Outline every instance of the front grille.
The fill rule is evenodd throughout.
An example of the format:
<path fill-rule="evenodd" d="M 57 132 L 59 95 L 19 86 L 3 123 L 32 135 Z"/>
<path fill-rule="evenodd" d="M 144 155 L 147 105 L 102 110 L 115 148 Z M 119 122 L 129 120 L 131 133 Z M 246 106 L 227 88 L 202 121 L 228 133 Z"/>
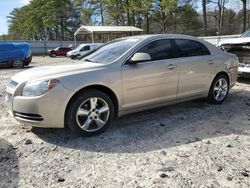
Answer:
<path fill-rule="evenodd" d="M 7 84 L 7 86 L 11 88 L 15 88 L 18 84 L 18 83 L 12 80 L 9 80 Z"/>
<path fill-rule="evenodd" d="M 14 112 L 14 116 L 19 118 L 28 120 L 37 121 L 42 121 L 43 119 L 43 117 L 41 115 L 37 114 L 30 114 L 26 113 Z"/>

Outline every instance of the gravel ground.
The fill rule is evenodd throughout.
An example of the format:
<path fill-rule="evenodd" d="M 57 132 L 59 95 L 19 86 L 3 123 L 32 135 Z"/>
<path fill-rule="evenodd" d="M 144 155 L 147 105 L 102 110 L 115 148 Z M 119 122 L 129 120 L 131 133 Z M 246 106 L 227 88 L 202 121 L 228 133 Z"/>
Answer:
<path fill-rule="evenodd" d="M 231 90 L 227 100 L 221 105 L 210 105 L 202 100 L 197 100 L 134 114 L 123 117 L 115 120 L 111 128 L 104 133 L 94 137 L 78 137 L 66 129 L 43 129 L 27 127 L 19 123 L 7 114 L 7 110 L 2 101 L 0 103 L 0 187 L 105 187 L 215 187 L 250 187 L 250 80 L 240 79 L 236 86 Z M 69 60 L 63 58 L 34 57 L 32 66 L 56 63 Z M 9 78 L 20 70 L 8 69 L 0 69 L 0 88 L 4 86 Z"/>

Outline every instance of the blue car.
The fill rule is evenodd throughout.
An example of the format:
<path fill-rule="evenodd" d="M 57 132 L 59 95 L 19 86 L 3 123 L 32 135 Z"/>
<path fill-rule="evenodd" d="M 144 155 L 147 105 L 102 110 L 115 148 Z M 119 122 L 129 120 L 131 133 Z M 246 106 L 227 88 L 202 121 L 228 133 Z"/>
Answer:
<path fill-rule="evenodd" d="M 31 50 L 30 51 L 30 46 L 28 43 L 22 42 L 0 42 L 0 67 L 4 67 L 23 68 L 24 66 L 28 66 L 32 59 Z"/>

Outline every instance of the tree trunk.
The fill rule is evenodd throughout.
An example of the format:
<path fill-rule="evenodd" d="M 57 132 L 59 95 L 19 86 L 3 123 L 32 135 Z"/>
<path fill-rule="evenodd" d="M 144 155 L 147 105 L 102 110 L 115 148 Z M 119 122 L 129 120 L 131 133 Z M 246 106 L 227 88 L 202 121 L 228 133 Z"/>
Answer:
<path fill-rule="evenodd" d="M 207 34 L 207 17 L 206 4 L 206 0 L 202 0 L 203 13 L 203 17 L 204 29 L 204 36 L 208 35 Z"/>
<path fill-rule="evenodd" d="M 127 13 L 127 25 L 130 26 L 131 25 L 130 16 L 130 5 L 129 0 L 126 0 L 126 4 L 127 8 L 126 7 Z"/>
<path fill-rule="evenodd" d="M 246 31 L 246 12 L 247 14 L 246 8 L 247 0 L 241 0 L 243 4 L 243 32 Z"/>
<path fill-rule="evenodd" d="M 104 11 L 102 1 L 100 0 L 99 3 L 100 9 L 101 21 L 102 27 L 104 24 L 104 18 L 103 13 Z"/>
<path fill-rule="evenodd" d="M 119 3 L 120 2 L 116 1 L 116 24 L 118 27 L 119 23 Z"/>
<path fill-rule="evenodd" d="M 60 16 L 60 20 L 61 34 L 61 40 L 64 40 L 64 28 L 63 19 L 63 15 Z"/>
<path fill-rule="evenodd" d="M 137 25 L 136 24 L 135 17 L 135 13 L 136 12 L 132 11 L 132 18 L 133 26 Z"/>
<path fill-rule="evenodd" d="M 149 15 L 148 10 L 145 15 L 146 19 L 146 33 L 149 34 L 149 17 L 148 13 Z"/>

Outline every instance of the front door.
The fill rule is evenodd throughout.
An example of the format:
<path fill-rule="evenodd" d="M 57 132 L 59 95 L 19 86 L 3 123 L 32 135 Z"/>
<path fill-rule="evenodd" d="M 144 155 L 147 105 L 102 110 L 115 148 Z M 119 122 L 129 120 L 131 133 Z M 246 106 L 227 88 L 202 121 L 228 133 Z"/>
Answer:
<path fill-rule="evenodd" d="M 153 41 L 147 44 L 136 52 L 144 53 L 148 53 L 151 57 L 151 61 L 134 63 L 130 64 L 124 64 L 122 67 L 122 75 L 123 97 L 123 103 L 122 105 L 124 110 L 156 104 L 168 101 L 169 100 L 176 100 L 178 80 L 178 67 L 173 59 L 173 51 L 171 41 L 167 39 Z"/>

